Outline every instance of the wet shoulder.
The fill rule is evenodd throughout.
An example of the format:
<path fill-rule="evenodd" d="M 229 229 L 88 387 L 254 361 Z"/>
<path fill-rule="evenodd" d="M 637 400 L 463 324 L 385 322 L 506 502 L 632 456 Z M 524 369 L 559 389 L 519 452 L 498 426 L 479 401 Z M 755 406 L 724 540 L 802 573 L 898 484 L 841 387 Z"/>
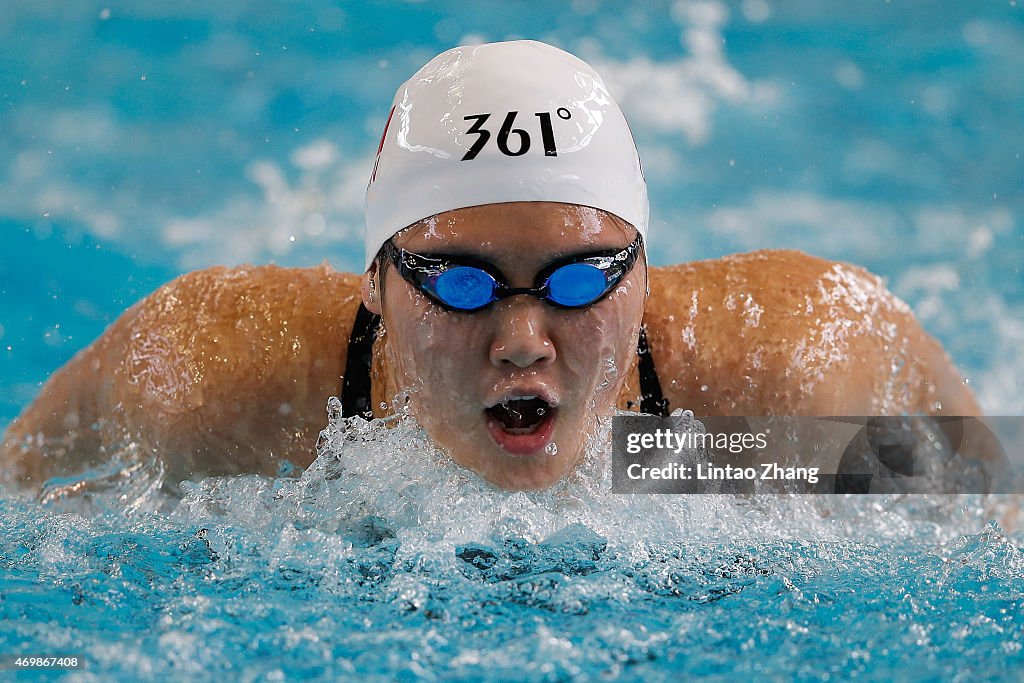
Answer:
<path fill-rule="evenodd" d="M 868 365 L 877 359 L 878 367 L 888 367 L 909 328 L 918 329 L 908 307 L 887 290 L 882 280 L 861 268 L 790 250 L 764 250 L 651 270 L 651 293 L 645 316 L 654 355 L 665 393 L 673 403 L 711 414 L 746 413 L 828 411 L 867 402 L 883 378 Z"/>
<path fill-rule="evenodd" d="M 216 267 L 188 273 L 165 285 L 134 307 L 122 325 L 126 350 L 123 370 L 129 384 L 141 388 L 150 399 L 162 399 L 166 406 L 185 410 L 226 394 L 258 385 L 289 389 L 286 395 L 307 394 L 319 397 L 329 386 L 334 392 L 343 365 L 346 344 L 359 302 L 359 277 L 335 271 L 325 265 L 313 268 L 286 268 L 271 266 Z"/>

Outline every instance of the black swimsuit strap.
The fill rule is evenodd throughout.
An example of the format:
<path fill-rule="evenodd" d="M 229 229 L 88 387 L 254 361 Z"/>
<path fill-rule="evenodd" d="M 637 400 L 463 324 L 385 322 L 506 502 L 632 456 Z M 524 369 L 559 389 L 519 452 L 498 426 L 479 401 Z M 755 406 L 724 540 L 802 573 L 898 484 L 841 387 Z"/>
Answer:
<path fill-rule="evenodd" d="M 371 398 L 371 373 L 373 349 L 380 323 L 380 316 L 371 312 L 360 302 L 350 337 L 341 391 L 342 417 L 358 415 L 368 419 L 373 417 Z"/>
<path fill-rule="evenodd" d="M 642 326 L 640 330 L 637 353 L 638 357 L 638 366 L 641 395 L 641 403 L 640 408 L 641 412 L 665 417 L 669 416 L 668 400 L 664 398 L 646 334 L 646 328 Z"/>
<path fill-rule="evenodd" d="M 342 417 L 358 415 L 368 419 L 372 418 L 371 385 L 372 352 L 380 324 L 380 316 L 370 312 L 360 303 L 350 337 L 341 391 Z M 646 335 L 645 327 L 641 327 L 637 351 L 639 358 L 638 365 L 641 396 L 641 412 L 662 416 L 668 416 L 668 401 L 664 398 Z"/>

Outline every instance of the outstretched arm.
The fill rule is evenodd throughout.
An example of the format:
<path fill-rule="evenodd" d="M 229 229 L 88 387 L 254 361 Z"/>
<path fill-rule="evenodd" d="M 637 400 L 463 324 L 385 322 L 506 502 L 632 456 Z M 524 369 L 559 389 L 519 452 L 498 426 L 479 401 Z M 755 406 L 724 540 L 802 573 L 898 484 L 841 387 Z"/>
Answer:
<path fill-rule="evenodd" d="M 282 457 L 305 467 L 315 456 L 315 439 L 326 421 L 326 400 L 339 390 L 348 337 L 358 303 L 358 277 L 336 272 L 326 266 L 298 269 L 266 267 L 216 268 L 190 273 L 172 281 L 128 310 L 96 340 L 51 377 L 34 402 L 8 427 L 0 454 L 0 473 L 36 489 L 47 479 L 98 464 L 121 444 L 130 441 L 157 452 L 167 464 L 169 482 L 195 474 L 272 473 Z"/>

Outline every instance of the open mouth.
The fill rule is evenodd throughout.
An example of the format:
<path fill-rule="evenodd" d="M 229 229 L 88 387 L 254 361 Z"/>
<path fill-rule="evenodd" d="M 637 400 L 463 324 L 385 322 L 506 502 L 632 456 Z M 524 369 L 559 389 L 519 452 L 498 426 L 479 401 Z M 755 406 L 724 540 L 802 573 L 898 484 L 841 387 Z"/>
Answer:
<path fill-rule="evenodd" d="M 548 401 L 538 396 L 522 396 L 513 398 L 507 398 L 485 410 L 489 430 L 496 443 L 510 453 L 517 455 L 529 455 L 543 450 L 548 444 L 553 428 L 557 408 Z"/>
<path fill-rule="evenodd" d="M 534 432 L 550 414 L 553 408 L 546 400 L 535 396 L 525 396 L 520 398 L 510 399 L 499 403 L 486 410 L 487 414 L 500 424 L 504 430 L 512 434 L 528 434 Z"/>

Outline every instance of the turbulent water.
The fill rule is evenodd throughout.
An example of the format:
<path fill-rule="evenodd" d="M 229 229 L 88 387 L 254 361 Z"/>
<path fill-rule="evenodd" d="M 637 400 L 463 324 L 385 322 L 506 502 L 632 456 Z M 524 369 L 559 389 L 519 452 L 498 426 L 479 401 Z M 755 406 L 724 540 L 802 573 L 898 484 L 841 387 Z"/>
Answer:
<path fill-rule="evenodd" d="M 369 423 L 339 418 L 336 406 L 311 468 L 274 479 L 246 475 L 184 484 L 180 500 L 159 492 L 160 467 L 144 461 L 120 477 L 93 473 L 107 482 L 77 494 L 52 494 L 44 505 L 5 495 L 0 504 L 0 653 L 78 654 L 87 664 L 71 676 L 83 680 L 184 677 L 266 680 L 305 677 L 328 680 L 356 673 L 367 679 L 676 679 L 681 673 L 821 678 L 1015 678 L 1024 663 L 1024 556 L 1021 536 L 1002 531 L 1020 521 L 1010 498 L 971 496 L 631 496 L 611 494 L 605 432 L 597 434 L 577 475 L 546 492 L 502 492 L 445 459 L 409 417 Z"/>

